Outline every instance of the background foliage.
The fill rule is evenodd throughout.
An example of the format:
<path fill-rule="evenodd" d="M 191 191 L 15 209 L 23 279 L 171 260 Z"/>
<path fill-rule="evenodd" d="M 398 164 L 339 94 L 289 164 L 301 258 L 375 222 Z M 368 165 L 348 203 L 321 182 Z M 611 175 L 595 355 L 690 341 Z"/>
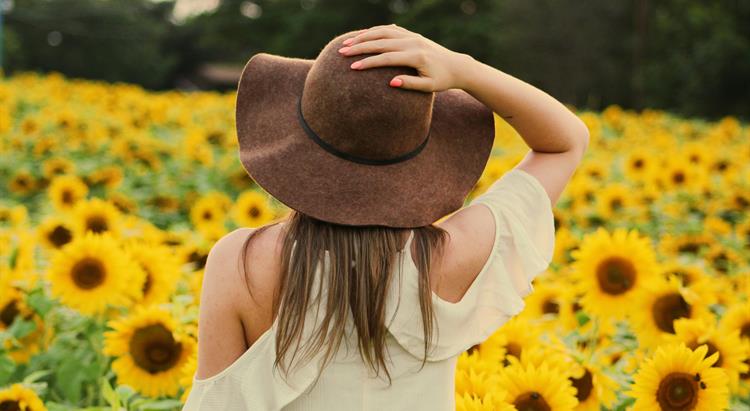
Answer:
<path fill-rule="evenodd" d="M 728 114 L 750 119 L 750 24 L 750 2 L 741 0 L 706 2 L 695 0 L 615 0 L 611 1 L 575 0 L 299 0 L 221 0 L 217 9 L 179 21 L 172 18 L 173 0 L 156 2 L 147 0 L 17 0 L 5 17 L 6 73 L 22 70 L 57 71 L 70 76 L 136 83 L 152 89 L 174 88 L 208 62 L 232 63 L 241 67 L 253 53 L 264 52 L 313 59 L 330 38 L 345 31 L 393 22 L 428 37 L 456 51 L 463 52 L 533 84 L 561 100 L 582 108 L 601 109 L 611 104 L 638 109 L 647 107 L 668 110 L 686 115 L 717 118 Z"/>

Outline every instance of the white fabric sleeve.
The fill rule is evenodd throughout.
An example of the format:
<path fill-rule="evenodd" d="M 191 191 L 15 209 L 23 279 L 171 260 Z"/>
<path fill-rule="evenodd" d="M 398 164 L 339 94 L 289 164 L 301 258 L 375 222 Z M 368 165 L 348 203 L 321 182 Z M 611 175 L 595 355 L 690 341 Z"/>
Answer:
<path fill-rule="evenodd" d="M 520 169 L 511 169 L 495 182 L 483 193 L 472 200 L 469 206 L 481 204 L 490 209 L 494 222 L 495 236 L 491 254 L 473 282 L 460 301 L 453 303 L 440 299 L 433 292 L 433 305 L 437 317 L 439 332 L 437 344 L 428 359 L 432 361 L 439 361 L 461 353 L 476 344 L 483 342 L 507 321 L 522 311 L 525 306 L 523 298 L 533 291 L 532 279 L 547 269 L 553 257 L 555 238 L 554 218 L 550 199 L 541 183 L 532 175 Z M 418 357 L 423 350 L 424 339 L 417 297 L 418 288 L 416 269 L 410 266 L 412 273 L 406 277 L 403 287 L 406 297 L 401 301 L 406 307 L 397 311 L 391 329 L 394 335 L 407 350 Z"/>

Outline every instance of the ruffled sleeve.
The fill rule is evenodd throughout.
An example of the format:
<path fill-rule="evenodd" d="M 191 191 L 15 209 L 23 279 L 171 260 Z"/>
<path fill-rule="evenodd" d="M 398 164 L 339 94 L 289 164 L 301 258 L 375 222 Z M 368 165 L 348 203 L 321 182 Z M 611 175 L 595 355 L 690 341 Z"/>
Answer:
<path fill-rule="evenodd" d="M 523 298 L 533 291 L 532 279 L 547 269 L 552 259 L 555 240 L 554 219 L 550 199 L 540 182 L 532 175 L 520 169 L 515 168 L 507 172 L 481 195 L 475 198 L 470 205 L 482 204 L 491 210 L 495 225 L 495 239 L 491 254 L 460 302 L 454 303 L 443 300 L 433 293 L 432 297 L 437 319 L 438 334 L 434 350 L 428 356 L 428 360 L 439 361 L 459 354 L 474 345 L 484 341 L 507 321 L 522 311 L 525 306 Z M 399 308 L 391 308 L 392 322 L 389 328 L 394 336 L 407 351 L 420 358 L 424 355 L 424 339 L 418 297 L 418 275 L 416 267 L 407 253 L 405 264 L 406 269 L 401 280 L 401 294 L 394 294 L 393 301 Z"/>

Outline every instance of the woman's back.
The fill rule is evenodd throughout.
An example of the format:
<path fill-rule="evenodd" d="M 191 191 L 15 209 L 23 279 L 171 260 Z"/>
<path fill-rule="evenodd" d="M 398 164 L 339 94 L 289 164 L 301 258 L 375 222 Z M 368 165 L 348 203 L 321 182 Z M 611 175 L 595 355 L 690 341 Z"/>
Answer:
<path fill-rule="evenodd" d="M 554 225 L 550 199 L 539 181 L 525 171 L 516 169 L 507 173 L 471 204 L 485 204 L 496 227 L 493 243 L 489 245 L 490 253 L 465 292 L 446 287 L 446 295 L 459 295 L 453 302 L 433 292 L 432 299 L 437 320 L 436 343 L 421 371 L 424 339 L 418 293 L 418 271 L 413 258 L 412 231 L 399 255 L 385 310 L 387 362 L 392 379 L 390 387 L 385 377 L 376 378 L 360 357 L 356 347 L 356 334 L 348 320 L 344 340 L 334 359 L 322 370 L 318 382 L 312 386 L 320 368 L 316 363 L 323 352 L 290 376 L 290 385 L 286 384 L 277 370 L 273 369 L 276 322 L 273 318 L 271 328 L 245 330 L 253 345 L 219 373 L 204 379 L 196 379 L 184 409 L 317 410 L 327 409 L 378 410 L 382 409 L 427 410 L 454 409 L 454 376 L 457 357 L 468 348 L 483 341 L 505 322 L 523 308 L 522 297 L 532 290 L 530 281 L 549 265 L 554 245 Z M 265 245 L 249 255 L 252 269 L 250 283 L 266 284 L 267 275 L 256 272 L 273 267 L 272 263 L 258 262 L 252 258 L 268 259 L 270 246 Z M 325 304 L 313 304 L 305 319 L 303 340 L 325 314 Z M 246 302 L 241 312 L 243 324 L 263 324 L 253 320 L 255 313 L 271 312 L 269 306 L 248 306 Z M 273 290 L 262 290 L 257 295 L 271 297 Z M 315 278 L 317 288 L 322 277 L 320 266 Z M 433 284 L 439 282 L 434 271 L 429 278 Z M 465 249 L 483 247 L 476 244 L 464 244 Z M 321 300 L 328 294 L 323 286 Z M 449 264 L 437 264 L 445 268 Z"/>

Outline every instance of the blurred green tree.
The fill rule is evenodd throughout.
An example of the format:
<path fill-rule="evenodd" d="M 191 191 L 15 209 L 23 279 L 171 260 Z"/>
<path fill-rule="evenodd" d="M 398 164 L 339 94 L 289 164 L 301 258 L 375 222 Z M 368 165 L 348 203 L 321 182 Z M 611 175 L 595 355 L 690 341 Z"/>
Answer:
<path fill-rule="evenodd" d="M 164 48 L 164 42 L 171 28 L 165 22 L 172 9 L 173 1 L 156 3 L 146 0 L 16 0 L 13 9 L 6 15 L 7 27 L 11 41 L 6 58 L 8 71 L 28 70 L 49 71 L 58 71 L 70 76 L 137 83 L 149 87 L 161 87 L 167 83 L 179 58 L 177 54 Z"/>

